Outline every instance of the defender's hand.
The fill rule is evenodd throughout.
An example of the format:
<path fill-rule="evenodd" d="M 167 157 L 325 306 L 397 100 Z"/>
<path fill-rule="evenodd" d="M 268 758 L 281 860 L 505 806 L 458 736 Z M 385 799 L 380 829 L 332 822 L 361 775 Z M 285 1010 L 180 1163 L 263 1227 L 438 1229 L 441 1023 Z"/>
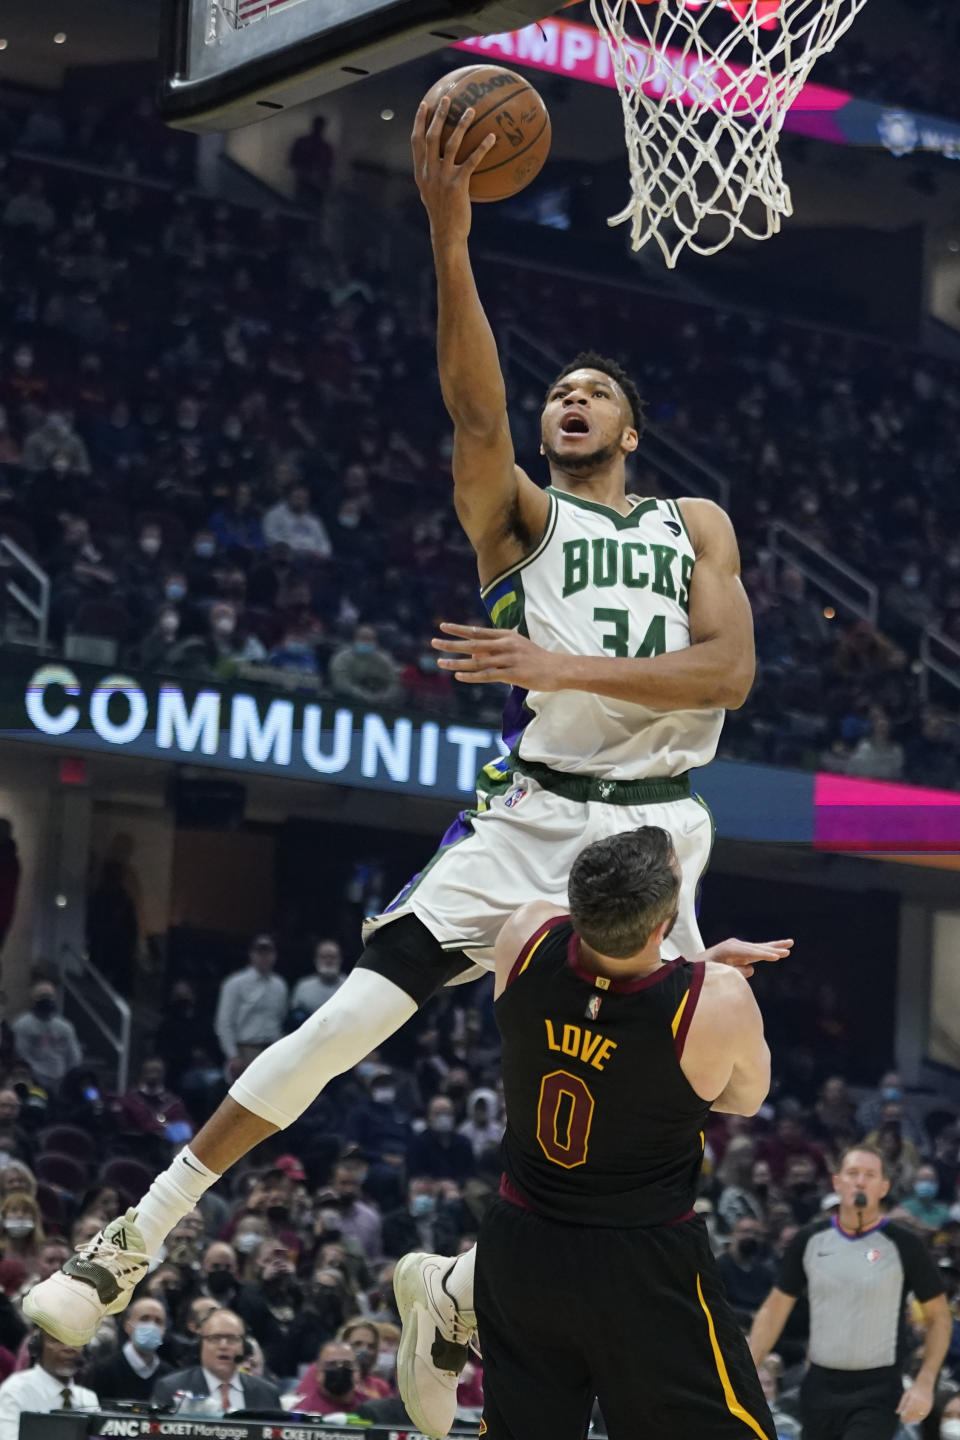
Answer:
<path fill-rule="evenodd" d="M 472 215 L 469 187 L 470 178 L 482 160 L 496 142 L 495 135 L 488 135 L 462 164 L 457 164 L 456 159 L 461 143 L 475 117 L 472 107 L 466 110 L 441 151 L 441 134 L 450 103 L 449 97 L 443 97 L 428 122 L 428 110 L 423 102 L 418 108 L 411 137 L 415 178 L 421 198 L 427 210 L 434 239 L 465 241 L 469 235 Z"/>
<path fill-rule="evenodd" d="M 507 630 L 443 623 L 439 626 L 447 639 L 434 638 L 431 643 L 434 649 L 457 653 L 457 658 L 443 658 L 438 661 L 439 668 L 452 673 L 458 681 L 471 684 L 502 683 L 530 690 L 551 691 L 563 688 L 558 678 L 560 656 L 537 645 L 514 629 Z"/>
<path fill-rule="evenodd" d="M 699 958 L 727 965 L 737 969 L 747 978 L 752 978 L 756 964 L 766 962 L 774 962 L 789 957 L 795 941 L 788 939 L 759 943 L 745 942 L 735 938 L 730 938 L 704 951 Z"/>

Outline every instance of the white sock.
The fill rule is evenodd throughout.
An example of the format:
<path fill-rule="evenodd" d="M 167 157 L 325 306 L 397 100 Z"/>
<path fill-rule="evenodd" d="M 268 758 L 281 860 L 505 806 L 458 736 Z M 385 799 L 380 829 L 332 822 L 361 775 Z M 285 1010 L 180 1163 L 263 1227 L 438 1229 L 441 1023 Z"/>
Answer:
<path fill-rule="evenodd" d="M 188 1214 L 195 1208 L 203 1195 L 220 1177 L 200 1162 L 187 1146 L 183 1148 L 168 1168 L 157 1177 L 137 1207 L 137 1225 L 143 1237 L 147 1253 L 152 1257 L 156 1255 L 169 1232 Z"/>
<path fill-rule="evenodd" d="M 241 1106 L 283 1130 L 293 1123 L 308 1107 L 332 1078 L 350 1069 L 395 1032 L 418 1011 L 416 1002 L 396 984 L 367 968 L 352 970 L 338 991 L 294 1032 L 282 1038 L 254 1059 L 230 1089 L 230 1096 Z"/>
<path fill-rule="evenodd" d="M 475 1244 L 470 1250 L 457 1257 L 452 1269 L 445 1278 L 445 1288 L 462 1310 L 474 1311 L 474 1275 L 476 1252 Z"/>

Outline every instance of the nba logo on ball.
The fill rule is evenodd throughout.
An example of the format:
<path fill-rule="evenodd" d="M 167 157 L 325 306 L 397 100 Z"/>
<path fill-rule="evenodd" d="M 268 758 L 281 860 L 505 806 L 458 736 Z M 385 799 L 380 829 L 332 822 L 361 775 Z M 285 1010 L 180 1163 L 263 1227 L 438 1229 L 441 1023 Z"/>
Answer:
<path fill-rule="evenodd" d="M 505 797 L 505 804 L 508 808 L 512 808 L 521 802 L 528 792 L 524 786 L 518 786 Z"/>
<path fill-rule="evenodd" d="M 872 1265 L 880 1259 L 881 1253 L 878 1249 L 872 1247 L 866 1254 L 866 1261 Z"/>

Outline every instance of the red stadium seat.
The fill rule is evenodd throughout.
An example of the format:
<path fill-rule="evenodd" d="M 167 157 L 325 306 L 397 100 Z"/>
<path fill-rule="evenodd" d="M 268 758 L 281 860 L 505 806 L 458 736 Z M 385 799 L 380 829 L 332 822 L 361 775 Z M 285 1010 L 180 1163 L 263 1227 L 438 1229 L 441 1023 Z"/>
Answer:
<path fill-rule="evenodd" d="M 117 1158 L 106 1163 L 99 1176 L 100 1183 L 140 1196 L 148 1189 L 154 1178 L 153 1172 L 145 1166 L 134 1160 Z"/>
<path fill-rule="evenodd" d="M 37 1178 L 60 1191 L 76 1196 L 80 1195 L 86 1188 L 88 1181 L 88 1168 L 73 1156 L 47 1152 L 37 1156 L 34 1169 Z"/>
<path fill-rule="evenodd" d="M 40 1132 L 38 1138 L 40 1153 L 51 1153 L 73 1157 L 82 1163 L 91 1165 L 97 1156 L 96 1144 L 89 1134 L 77 1127 L 65 1125 L 51 1126 Z"/>

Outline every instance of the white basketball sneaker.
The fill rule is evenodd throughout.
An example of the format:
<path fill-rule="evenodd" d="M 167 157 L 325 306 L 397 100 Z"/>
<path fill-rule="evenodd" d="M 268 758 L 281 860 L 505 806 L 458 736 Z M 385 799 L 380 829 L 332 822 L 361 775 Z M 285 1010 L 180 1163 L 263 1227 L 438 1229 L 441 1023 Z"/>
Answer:
<path fill-rule="evenodd" d="M 51 1336 L 67 1345 L 84 1346 L 94 1337 L 105 1315 L 117 1314 L 127 1307 L 133 1290 L 146 1273 L 150 1263 L 141 1234 L 136 1227 L 137 1212 L 129 1209 L 124 1216 L 109 1224 L 65 1262 L 61 1270 L 32 1288 L 24 1298 L 22 1307 L 25 1314 Z"/>
<path fill-rule="evenodd" d="M 456 1415 L 458 1378 L 469 1356 L 469 1348 L 476 1326 L 475 1312 L 461 1308 L 445 1287 L 445 1281 L 456 1262 L 448 1257 L 412 1252 L 399 1259 L 394 1272 L 394 1289 L 403 1328 L 397 1356 L 398 1388 L 407 1413 L 419 1430 L 434 1440 L 444 1440 L 452 1426 Z"/>

